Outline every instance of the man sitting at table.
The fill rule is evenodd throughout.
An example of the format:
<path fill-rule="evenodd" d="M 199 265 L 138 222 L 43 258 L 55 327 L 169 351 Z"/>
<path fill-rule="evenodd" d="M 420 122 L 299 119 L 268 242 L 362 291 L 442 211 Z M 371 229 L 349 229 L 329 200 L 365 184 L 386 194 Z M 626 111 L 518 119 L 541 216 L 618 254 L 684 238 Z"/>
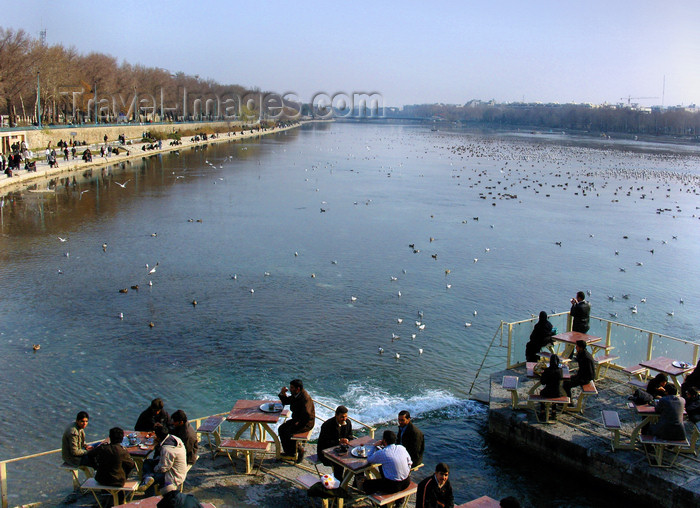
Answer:
<path fill-rule="evenodd" d="M 389 494 L 399 492 L 407 488 L 410 484 L 410 472 L 412 464 L 411 458 L 404 446 L 396 444 L 396 434 L 390 430 L 386 430 L 383 434 L 383 438 L 378 444 L 383 449 L 376 449 L 367 458 L 368 463 L 379 464 L 381 467 L 382 478 L 376 479 L 367 479 L 357 485 L 366 493 L 371 494 L 378 492 Z"/>
<path fill-rule="evenodd" d="M 452 488 L 449 479 L 449 467 L 444 463 L 437 463 L 434 474 L 420 482 L 417 489 L 416 498 L 416 508 L 454 508 L 454 500 Z"/>
<path fill-rule="evenodd" d="M 122 445 L 124 437 L 124 432 L 121 428 L 115 427 L 109 430 L 109 443 L 104 443 L 97 446 L 88 452 L 88 457 L 95 466 L 96 470 L 95 476 L 95 480 L 102 485 L 120 487 L 124 485 L 129 474 L 135 466 L 134 462 L 127 451 Z"/>
<path fill-rule="evenodd" d="M 666 395 L 657 401 L 656 407 L 656 411 L 659 415 L 659 419 L 657 423 L 649 426 L 649 433 L 659 439 L 671 441 L 682 441 L 686 439 L 685 429 L 683 423 L 683 414 L 685 407 L 685 400 L 677 396 L 677 390 L 675 385 L 670 384 L 666 386 Z"/>
<path fill-rule="evenodd" d="M 351 422 L 348 418 L 348 409 L 343 405 L 336 407 L 335 416 L 325 421 L 321 427 L 317 446 L 318 454 L 321 459 L 323 464 L 327 466 L 333 466 L 333 473 L 336 479 L 342 479 L 344 468 L 327 459 L 323 454 L 323 450 L 340 445 L 348 445 L 349 440 L 353 439 L 352 428 Z"/>
<path fill-rule="evenodd" d="M 179 438 L 185 446 L 188 469 L 195 463 L 198 457 L 198 440 L 196 432 L 192 426 L 188 422 L 186 413 L 182 410 L 176 410 L 171 417 L 172 423 L 171 434 Z"/>
<path fill-rule="evenodd" d="M 292 415 L 290 419 L 278 427 L 278 434 L 280 439 L 284 455 L 281 457 L 286 460 L 294 460 L 298 463 L 302 461 L 304 456 L 304 448 L 302 444 L 298 443 L 295 449 L 295 444 L 291 437 L 295 434 L 306 432 L 313 428 L 315 421 L 315 409 L 313 401 L 309 394 L 303 387 L 303 382 L 299 379 L 295 379 L 290 382 L 289 390 L 292 395 L 287 395 L 288 387 L 283 387 L 278 395 L 283 405 L 289 405 Z"/>
<path fill-rule="evenodd" d="M 177 437 L 168 433 L 167 428 L 157 424 L 155 431 L 155 440 L 160 447 L 160 452 L 158 460 L 152 459 L 145 460 L 143 466 L 143 481 L 139 487 L 139 491 L 145 491 L 147 497 L 155 494 L 155 490 L 154 483 L 157 483 L 159 487 L 163 487 L 166 483 L 170 483 L 179 486 L 184 482 L 188 471 L 186 451 L 183 442 Z"/>
<path fill-rule="evenodd" d="M 89 419 L 88 413 L 82 410 L 77 414 L 75 422 L 69 425 L 65 430 L 62 437 L 62 458 L 65 463 L 74 466 L 85 466 L 88 451 L 93 448 L 85 443 L 85 434 L 84 429 L 87 427 Z"/>
<path fill-rule="evenodd" d="M 134 430 L 136 431 L 151 432 L 155 430 L 156 423 L 167 427 L 170 425 L 170 418 L 168 413 L 164 409 L 163 401 L 159 398 L 154 398 L 149 407 L 141 413 L 135 425 Z"/>
<path fill-rule="evenodd" d="M 586 385 L 594 379 L 595 375 L 595 367 L 593 358 L 589 351 L 586 348 L 586 341 L 582 340 L 576 340 L 576 361 L 578 364 L 578 369 L 577 373 L 571 376 L 569 380 L 564 380 L 563 387 L 567 396 L 571 399 L 571 389 L 574 387 Z M 574 406 L 573 401 L 568 406 Z"/>
<path fill-rule="evenodd" d="M 401 410 L 398 415 L 398 423 L 397 444 L 404 446 L 408 452 L 414 465 L 422 464 L 422 459 L 424 451 L 424 438 L 423 434 L 411 421 L 411 416 L 408 410 Z"/>

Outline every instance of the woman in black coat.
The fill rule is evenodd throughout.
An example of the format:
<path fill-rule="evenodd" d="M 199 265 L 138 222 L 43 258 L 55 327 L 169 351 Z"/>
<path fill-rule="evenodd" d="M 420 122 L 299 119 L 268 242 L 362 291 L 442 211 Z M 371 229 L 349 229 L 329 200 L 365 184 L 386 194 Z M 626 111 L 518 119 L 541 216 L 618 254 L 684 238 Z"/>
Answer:
<path fill-rule="evenodd" d="M 550 363 L 549 367 L 545 368 L 541 376 L 541 384 L 543 388 L 540 392 L 540 396 L 550 398 L 565 396 L 567 395 L 563 388 L 563 372 L 559 358 L 555 353 L 550 358 Z"/>
<path fill-rule="evenodd" d="M 538 362 L 538 354 L 542 348 L 554 342 L 551 337 L 555 334 L 552 324 L 548 321 L 546 311 L 541 311 L 539 315 L 539 321 L 536 323 L 530 336 L 530 340 L 526 345 L 526 362 Z"/>

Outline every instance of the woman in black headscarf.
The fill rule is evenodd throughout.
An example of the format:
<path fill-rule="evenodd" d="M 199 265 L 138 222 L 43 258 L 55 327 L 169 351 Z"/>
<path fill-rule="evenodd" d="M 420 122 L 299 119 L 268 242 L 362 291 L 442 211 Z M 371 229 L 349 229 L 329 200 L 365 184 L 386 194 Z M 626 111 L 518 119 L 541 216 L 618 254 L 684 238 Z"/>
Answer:
<path fill-rule="evenodd" d="M 525 353 L 527 362 L 538 362 L 538 357 L 537 355 L 541 349 L 549 344 L 553 344 L 552 336 L 554 335 L 553 325 L 548 320 L 546 311 L 541 311 L 539 315 L 539 320 L 535 325 L 530 337 L 529 341 L 526 345 L 526 349 Z"/>
<path fill-rule="evenodd" d="M 541 383 L 543 387 L 540 393 L 541 397 L 554 398 L 567 395 L 563 388 L 563 371 L 558 356 L 554 353 L 550 358 L 550 363 L 549 367 L 545 368 L 541 376 Z"/>

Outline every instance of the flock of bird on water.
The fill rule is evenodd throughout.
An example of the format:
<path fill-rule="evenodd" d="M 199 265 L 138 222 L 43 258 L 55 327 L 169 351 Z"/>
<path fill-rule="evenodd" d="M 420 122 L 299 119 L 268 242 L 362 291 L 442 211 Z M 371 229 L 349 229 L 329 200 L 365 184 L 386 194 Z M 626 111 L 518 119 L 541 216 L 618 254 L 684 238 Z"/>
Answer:
<path fill-rule="evenodd" d="M 670 200 L 676 185 L 679 192 L 700 195 L 700 176 L 691 172 L 698 167 L 698 156 L 694 154 L 658 153 L 629 151 L 613 165 L 604 164 L 604 158 L 618 150 L 533 142 L 521 143 L 490 137 L 469 137 L 470 142 L 454 144 L 457 135 L 440 133 L 439 144 L 432 148 L 448 154 L 451 176 L 461 186 L 478 190 L 478 199 L 489 201 L 494 208 L 500 200 L 547 199 L 556 191 L 568 191 L 575 196 L 599 196 L 610 187 L 611 203 L 618 203 L 622 196 L 643 200 Z M 413 341 L 426 327 L 423 312 L 419 310 L 414 321 L 415 329 L 408 334 Z M 663 205 L 655 210 L 657 214 L 670 214 L 675 218 L 681 216 L 682 210 L 678 204 L 671 206 Z M 388 177 L 397 174 L 403 164 L 379 167 Z M 148 286 L 153 286 L 150 278 L 159 266 L 157 261 L 154 266 L 145 265 Z M 571 161 L 590 169 L 577 171 L 566 168 Z M 421 250 L 414 241 L 406 244 L 413 254 L 420 254 Z M 500 168 L 479 168 L 481 161 L 500 164 Z M 452 286 L 448 279 L 452 269 L 445 268 L 445 287 L 448 291 Z M 226 162 L 233 160 L 233 156 L 228 156 L 218 163 L 218 169 L 223 169 Z M 131 178 L 122 183 L 112 179 L 113 183 L 125 190 Z M 663 245 L 668 244 L 667 240 L 653 240 L 647 236 L 646 241 Z M 320 211 L 324 213 L 330 210 L 327 202 L 322 200 Z M 634 304 L 628 307 L 632 314 L 639 313 L 638 305 Z M 392 332 L 391 344 L 401 339 L 400 335 Z M 618 301 L 618 295 L 608 295 L 608 302 Z M 630 294 L 622 294 L 619 299 L 628 301 L 632 298 Z M 349 304 L 357 302 L 359 297 L 351 294 Z M 207 159 L 204 164 L 217 169 L 216 164 Z M 105 254 L 109 248 L 106 242 L 100 247 Z M 553 244 L 562 248 L 562 241 L 553 239 Z M 658 247 L 648 249 L 648 255 L 654 255 Z M 184 179 L 186 174 L 175 175 L 175 181 Z M 311 165 L 311 172 L 320 169 L 321 165 Z M 618 312 L 609 312 L 610 318 L 618 318 Z M 395 322 L 400 326 L 405 320 L 399 316 Z M 88 190 L 78 190 L 80 200 Z M 398 360 L 402 356 L 397 350 L 392 355 Z M 439 252 L 429 255 L 437 262 Z M 131 290 L 139 290 L 139 284 L 130 285 Z M 380 345 L 377 352 L 382 355 L 386 350 Z M 33 351 L 40 350 L 40 344 L 33 344 Z M 485 256 L 492 250 L 486 246 L 483 250 Z M 644 267 L 643 261 L 636 261 L 636 267 Z M 395 282 L 399 278 L 391 275 L 388 281 Z M 117 290 L 121 293 L 128 293 L 128 287 Z M 478 223 L 480 217 L 474 216 L 470 221 Z M 366 199 L 364 205 L 372 205 L 372 199 Z M 418 356 L 423 354 L 424 348 L 417 348 Z M 626 273 L 627 267 L 621 266 L 618 271 Z M 432 244 L 436 239 L 430 236 L 427 243 Z M 463 324 L 468 329 L 473 324 L 468 321 Z M 62 244 L 69 238 L 57 237 Z M 646 304 L 646 297 L 641 297 L 639 303 Z M 271 277 L 271 272 L 265 271 L 263 277 Z M 672 317 L 676 311 L 670 310 L 666 314 Z M 465 174 L 466 164 L 473 168 Z M 358 158 L 358 154 L 350 154 L 348 158 Z M 473 257 L 472 264 L 478 263 L 479 258 Z M 238 280 L 238 274 L 232 274 L 231 279 Z M 401 291 L 396 291 L 396 297 L 401 299 Z M 256 289 L 249 287 L 249 293 L 254 294 Z M 672 235 L 671 240 L 678 240 L 678 235 Z M 198 302 L 194 299 L 190 303 L 195 307 Z M 377 158 L 370 155 L 361 158 L 368 159 Z M 203 222 L 191 218 L 187 222 Z M 117 317 L 124 320 L 124 315 L 120 312 Z M 155 325 L 151 320 L 148 324 L 152 329 Z M 294 251 L 294 257 L 299 257 L 299 251 Z M 614 255 L 619 257 L 620 251 L 615 250 Z M 470 219 L 463 219 L 460 223 L 467 223 Z M 700 218 L 693 212 L 692 219 Z M 158 236 L 155 232 L 149 235 L 154 238 Z M 685 303 L 681 297 L 678 304 Z M 625 186 L 624 181 L 633 182 Z"/>

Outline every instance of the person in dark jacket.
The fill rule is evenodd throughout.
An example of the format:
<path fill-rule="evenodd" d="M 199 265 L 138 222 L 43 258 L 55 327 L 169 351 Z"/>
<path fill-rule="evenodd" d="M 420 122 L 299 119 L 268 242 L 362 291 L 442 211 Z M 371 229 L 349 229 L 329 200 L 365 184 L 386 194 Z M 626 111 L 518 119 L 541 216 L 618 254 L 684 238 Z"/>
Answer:
<path fill-rule="evenodd" d="M 686 397 L 683 398 L 686 400 L 686 412 L 690 421 L 694 423 L 700 422 L 700 395 L 699 390 L 691 386 L 686 392 Z"/>
<path fill-rule="evenodd" d="M 668 379 L 665 373 L 659 373 L 647 384 L 646 391 L 648 393 L 655 398 L 661 398 L 667 394 L 666 389 Z"/>
<path fill-rule="evenodd" d="M 422 460 L 425 446 L 423 433 L 412 423 L 410 413 L 406 410 L 401 410 L 398 415 L 398 422 L 399 428 L 397 434 L 397 444 L 404 446 L 408 452 L 411 458 L 414 467 L 422 464 Z"/>
<path fill-rule="evenodd" d="M 198 440 L 196 432 L 192 426 L 188 422 L 186 413 L 182 410 L 178 410 L 173 413 L 171 419 L 172 421 L 171 434 L 181 439 L 186 449 L 187 465 L 191 467 L 196 461 L 198 457 Z"/>
<path fill-rule="evenodd" d="M 134 430 L 136 431 L 153 432 L 157 423 L 169 429 L 170 423 L 170 418 L 168 413 L 164 409 L 163 401 L 159 398 L 157 398 L 153 399 L 149 407 L 141 413 L 135 425 Z"/>
<path fill-rule="evenodd" d="M 692 387 L 700 389 L 700 360 L 695 369 L 689 374 L 685 378 L 681 386 L 681 396 L 686 398 L 687 390 Z"/>
<path fill-rule="evenodd" d="M 315 421 L 315 410 L 313 401 L 309 394 L 303 387 L 303 382 L 299 379 L 295 379 L 290 382 L 289 390 L 285 385 L 278 395 L 283 405 L 289 405 L 292 415 L 288 421 L 279 426 L 278 433 L 282 446 L 284 454 L 283 458 L 287 460 L 296 460 L 298 463 L 302 461 L 304 456 L 304 449 L 303 444 L 297 443 L 296 448 L 292 437 L 294 434 L 306 432 L 313 428 Z M 291 395 L 286 395 L 288 390 Z"/>
<path fill-rule="evenodd" d="M 526 345 L 526 349 L 525 353 L 527 362 L 536 362 L 540 359 L 537 355 L 542 348 L 554 342 L 551 337 L 555 334 L 552 324 L 548 320 L 546 311 L 541 311 L 539 315 L 539 321 L 536 323 L 530 336 L 530 340 Z"/>
<path fill-rule="evenodd" d="M 435 468 L 435 473 L 418 484 L 416 495 L 416 508 L 454 508 L 454 498 L 452 488 L 449 479 L 449 467 L 444 463 L 438 463 Z"/>
<path fill-rule="evenodd" d="M 587 343 L 583 340 L 578 340 L 576 343 L 576 361 L 578 364 L 578 372 L 568 380 L 563 382 L 563 386 L 567 396 L 571 398 L 571 390 L 573 387 L 582 386 L 587 384 L 595 378 L 595 367 L 593 358 L 589 351 L 586 349 Z"/>
<path fill-rule="evenodd" d="M 123 486 L 129 474 L 135 466 L 134 462 L 122 444 L 124 436 L 124 431 L 120 428 L 116 427 L 109 430 L 109 444 L 102 444 L 94 448 L 88 452 L 88 456 L 92 464 L 95 464 L 95 480 L 103 485 L 112 486 Z"/>
<path fill-rule="evenodd" d="M 342 480 L 344 468 L 327 459 L 323 454 L 323 450 L 340 445 L 348 445 L 349 440 L 353 439 L 352 426 L 351 422 L 348 418 L 348 409 L 343 405 L 336 407 L 335 416 L 325 421 L 321 427 L 317 447 L 318 453 L 324 465 L 333 467 L 333 473 L 336 479 Z"/>
<path fill-rule="evenodd" d="M 678 441 L 682 441 L 686 439 L 685 429 L 683 423 L 683 414 L 685 407 L 685 400 L 677 396 L 677 390 L 675 386 L 671 384 L 666 387 L 667 395 L 661 398 L 656 405 L 656 413 L 660 414 L 658 423 L 650 425 L 650 434 L 663 440 Z"/>
<path fill-rule="evenodd" d="M 555 354 L 550 357 L 550 365 L 542 372 L 541 381 L 543 388 L 540 392 L 541 397 L 554 398 L 567 395 L 563 387 L 563 373 L 559 358 L 556 354 Z"/>
<path fill-rule="evenodd" d="M 578 291 L 576 297 L 571 299 L 571 305 L 570 314 L 573 318 L 572 331 L 583 333 L 587 333 L 589 329 L 590 309 L 590 304 L 585 301 L 585 295 L 583 291 Z"/>

